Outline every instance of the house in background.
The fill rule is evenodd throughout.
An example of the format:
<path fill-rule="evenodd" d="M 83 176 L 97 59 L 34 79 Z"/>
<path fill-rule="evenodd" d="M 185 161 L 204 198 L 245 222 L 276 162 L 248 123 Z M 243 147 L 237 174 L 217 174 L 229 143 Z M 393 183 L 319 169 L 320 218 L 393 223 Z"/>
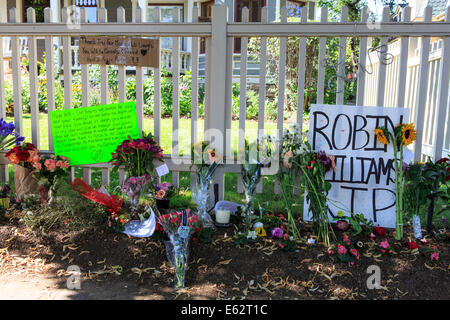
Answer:
<path fill-rule="evenodd" d="M 48 0 L 43 6 L 49 6 L 52 10 L 53 22 L 61 21 L 61 8 L 72 6 L 86 7 L 88 22 L 98 22 L 98 9 L 102 7 L 106 8 L 109 22 L 117 22 L 117 9 L 120 5 L 125 9 L 126 21 L 131 23 L 134 19 L 135 10 L 138 6 L 144 8 L 143 21 L 148 22 L 154 22 L 154 8 L 159 7 L 161 11 L 161 22 L 173 22 L 173 9 L 177 7 L 180 11 L 180 22 L 192 22 L 192 10 L 194 6 L 198 7 L 202 22 L 211 19 L 212 6 L 216 3 L 216 0 L 92 0 Z M 281 7 L 285 6 L 289 8 L 288 14 L 299 16 L 299 9 L 304 6 L 308 6 L 308 18 L 313 21 L 316 17 L 316 4 L 318 0 L 301 1 L 297 0 L 217 0 L 218 3 L 228 6 L 228 20 L 233 23 L 242 21 L 241 11 L 246 6 L 249 10 L 249 22 L 256 22 L 261 21 L 261 9 L 266 6 L 268 10 L 268 21 L 274 21 L 279 20 Z M 26 21 L 27 0 L 8 0 L 0 3 L 0 22 L 9 20 L 9 8 L 17 8 L 17 21 Z M 191 66 L 191 51 L 192 47 L 191 38 L 180 38 L 180 72 L 184 73 Z M 163 67 L 171 70 L 172 56 L 172 38 L 161 38 L 161 59 Z M 234 43 L 233 72 L 233 80 L 238 82 L 240 70 L 240 39 L 235 39 Z M 248 67 L 248 79 L 250 83 L 259 81 L 259 64 L 249 60 Z M 78 60 L 78 39 L 72 38 L 72 69 L 76 71 L 81 69 Z M 199 70 L 200 77 L 205 74 L 205 42 L 203 38 L 200 43 Z M 9 38 L 4 38 L 3 43 L 5 61 L 7 64 L 11 56 Z M 55 47 L 57 51 L 56 60 L 61 62 L 59 66 L 63 67 L 61 58 L 62 44 L 59 39 L 55 39 Z M 28 50 L 27 39 L 23 38 L 20 42 L 21 55 L 27 55 Z M 44 39 L 38 39 L 37 43 L 39 50 L 39 59 L 42 60 L 44 49 Z M 128 67 L 128 72 L 133 74 L 135 67 Z"/>

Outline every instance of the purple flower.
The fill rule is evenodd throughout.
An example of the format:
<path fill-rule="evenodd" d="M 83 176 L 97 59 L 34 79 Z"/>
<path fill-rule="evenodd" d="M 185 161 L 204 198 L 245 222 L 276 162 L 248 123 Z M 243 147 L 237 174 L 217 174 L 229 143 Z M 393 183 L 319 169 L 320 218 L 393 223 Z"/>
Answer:
<path fill-rule="evenodd" d="M 280 238 L 282 238 L 284 233 L 282 229 L 278 227 L 277 227 L 273 229 L 271 233 L 273 237 Z"/>

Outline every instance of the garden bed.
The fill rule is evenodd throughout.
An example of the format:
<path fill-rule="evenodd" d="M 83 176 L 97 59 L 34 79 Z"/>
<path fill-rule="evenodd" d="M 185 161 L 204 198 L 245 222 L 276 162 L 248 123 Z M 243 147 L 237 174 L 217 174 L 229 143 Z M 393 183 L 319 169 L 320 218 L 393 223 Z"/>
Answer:
<path fill-rule="evenodd" d="M 77 299 L 316 299 L 449 299 L 449 252 L 448 241 L 437 241 L 426 235 L 427 246 L 436 245 L 440 255 L 437 262 L 408 248 L 407 241 L 397 242 L 389 232 L 387 238 L 394 252 L 392 255 L 383 257 L 376 254 L 379 244 L 384 238 L 377 237 L 373 240 L 363 235 L 351 237 L 352 241 L 362 241 L 361 258 L 353 265 L 333 261 L 322 244 L 308 245 L 305 240 L 309 237 L 309 227 L 306 223 L 299 226 L 303 238 L 294 251 L 286 252 L 279 250 L 277 242 L 270 237 L 261 237 L 258 242 L 238 247 L 234 242 L 235 234 L 233 227 L 217 229 L 212 238 L 212 243 L 206 244 L 191 243 L 186 281 L 187 290 L 173 291 L 173 272 L 168 264 L 163 243 L 146 238 L 141 239 L 107 232 L 100 228 L 85 228 L 79 231 L 60 229 L 44 235 L 35 235 L 16 220 L 4 222 L 0 227 L 0 275 L 2 290 L 2 299 L 19 296 L 25 298 L 35 297 L 32 291 L 41 288 L 47 293 L 37 298 L 62 297 L 57 293 L 66 292 L 66 298 Z M 69 276 L 66 272 L 69 265 L 77 265 L 82 270 L 81 290 L 67 290 L 66 283 Z M 381 289 L 367 289 L 367 267 L 377 265 L 381 270 Z M 35 283 L 27 291 L 23 291 L 25 283 Z M 341 231 L 336 231 L 338 238 L 342 237 Z M 21 290 L 20 295 L 13 290 Z M 407 233 L 405 239 L 413 234 Z"/>

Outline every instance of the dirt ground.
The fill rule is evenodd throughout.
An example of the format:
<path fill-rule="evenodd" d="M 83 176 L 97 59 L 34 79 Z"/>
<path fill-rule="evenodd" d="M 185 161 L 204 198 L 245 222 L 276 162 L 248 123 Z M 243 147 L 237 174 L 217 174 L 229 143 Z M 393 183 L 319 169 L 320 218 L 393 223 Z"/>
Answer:
<path fill-rule="evenodd" d="M 395 253 L 387 257 L 380 257 L 370 253 L 372 248 L 378 245 L 382 239 L 359 238 L 365 244 L 361 250 L 361 260 L 354 265 L 333 262 L 323 245 L 299 243 L 296 250 L 291 252 L 279 251 L 274 241 L 268 238 L 256 244 L 239 247 L 233 243 L 234 228 L 221 228 L 215 233 L 211 244 L 190 244 L 189 263 L 186 278 L 187 290 L 173 291 L 173 272 L 167 261 L 164 243 L 117 234 L 107 233 L 100 229 L 86 229 L 78 232 L 63 230 L 38 236 L 26 230 L 22 224 L 9 222 L 0 226 L 0 299 L 147 299 L 160 300 L 179 299 L 206 300 L 225 299 L 290 299 L 450 299 L 449 263 L 450 259 L 448 242 L 437 242 L 440 256 L 437 262 L 409 250 L 405 241 L 397 242 L 390 236 L 389 240 Z M 381 289 L 371 289 L 367 288 L 367 267 L 377 265 L 381 270 Z M 77 265 L 81 271 L 81 289 L 68 289 L 67 281 L 71 276 L 66 270 L 71 265 Z M 301 233 L 306 237 L 309 230 L 302 228 Z M 428 245 L 435 244 L 433 239 L 429 237 Z"/>

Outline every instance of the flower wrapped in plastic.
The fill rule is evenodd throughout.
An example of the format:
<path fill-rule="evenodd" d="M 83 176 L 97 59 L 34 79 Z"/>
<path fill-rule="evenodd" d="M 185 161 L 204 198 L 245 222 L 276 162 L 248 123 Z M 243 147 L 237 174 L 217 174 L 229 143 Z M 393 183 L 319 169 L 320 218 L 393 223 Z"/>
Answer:
<path fill-rule="evenodd" d="M 170 264 L 174 267 L 174 288 L 176 291 L 185 287 L 185 273 L 188 261 L 189 238 L 192 234 L 192 230 L 191 226 L 194 220 L 197 221 L 194 215 L 189 218 L 190 210 L 188 209 L 181 212 L 181 221 L 178 213 L 161 216 L 160 214 L 158 218 L 159 223 L 163 228 L 170 240 L 165 242 L 167 256 Z"/>
<path fill-rule="evenodd" d="M 261 179 L 261 170 L 263 166 L 270 162 L 271 149 L 267 147 L 270 141 L 265 141 L 265 139 L 261 139 L 249 144 L 247 140 L 245 142 L 245 148 L 243 153 L 244 161 L 241 168 L 241 172 L 243 183 L 246 200 L 243 212 L 244 216 L 246 231 L 249 231 L 251 227 L 254 204 L 254 197 L 257 185 Z"/>
<path fill-rule="evenodd" d="M 133 210 L 137 210 L 141 193 L 143 192 L 147 183 L 151 180 L 151 176 L 149 174 L 145 174 L 145 175 L 137 177 L 131 177 L 127 179 L 125 183 L 122 187 L 122 192 L 129 198 L 131 203 L 131 207 Z"/>
<path fill-rule="evenodd" d="M 194 195 L 194 201 L 198 207 L 198 215 L 204 227 L 215 228 L 211 217 L 208 213 L 208 203 L 210 200 L 210 186 L 212 181 L 212 177 L 219 164 L 222 159 L 222 156 L 216 153 L 215 149 L 209 147 L 209 143 L 203 141 L 194 145 L 192 149 L 192 155 L 193 163 L 197 168 L 197 183 Z"/>

